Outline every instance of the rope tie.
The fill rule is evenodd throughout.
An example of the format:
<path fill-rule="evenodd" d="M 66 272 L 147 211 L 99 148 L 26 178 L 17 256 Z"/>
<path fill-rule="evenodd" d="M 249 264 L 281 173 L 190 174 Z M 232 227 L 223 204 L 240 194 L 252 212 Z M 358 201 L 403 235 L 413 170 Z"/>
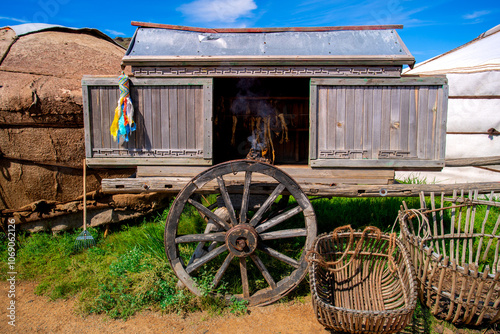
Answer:
<path fill-rule="evenodd" d="M 122 74 L 119 78 L 119 85 L 120 95 L 117 107 L 116 107 L 113 121 L 110 128 L 110 132 L 113 137 L 113 140 L 119 142 L 121 136 L 125 142 L 128 142 L 130 133 L 136 129 L 135 123 L 133 119 L 134 113 L 134 108 L 130 96 L 129 81 L 129 77 L 122 72 Z"/>
<path fill-rule="evenodd" d="M 395 273 L 397 269 L 396 264 L 392 255 L 395 249 L 396 241 L 396 233 L 391 233 L 390 236 L 388 251 L 388 255 L 389 269 L 393 274 Z"/>

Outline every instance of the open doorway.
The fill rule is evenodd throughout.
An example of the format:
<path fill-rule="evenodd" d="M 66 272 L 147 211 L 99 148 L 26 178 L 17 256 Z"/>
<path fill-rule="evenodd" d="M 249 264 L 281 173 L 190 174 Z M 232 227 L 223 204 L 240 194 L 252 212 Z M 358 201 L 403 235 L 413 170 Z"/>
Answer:
<path fill-rule="evenodd" d="M 250 158 L 279 165 L 302 164 L 308 164 L 309 136 L 309 78 L 214 78 L 214 96 L 213 115 L 214 137 L 213 147 L 214 163 L 218 163 L 230 160 Z"/>

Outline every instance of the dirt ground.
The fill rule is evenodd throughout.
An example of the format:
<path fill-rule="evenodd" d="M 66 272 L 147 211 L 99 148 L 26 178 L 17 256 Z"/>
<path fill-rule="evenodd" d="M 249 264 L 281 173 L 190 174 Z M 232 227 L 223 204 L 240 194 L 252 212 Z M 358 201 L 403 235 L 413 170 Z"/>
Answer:
<path fill-rule="evenodd" d="M 111 319 L 104 315 L 90 315 L 85 318 L 75 313 L 75 299 L 50 301 L 48 297 L 40 296 L 34 294 L 36 282 L 16 282 L 15 291 L 16 296 L 15 309 L 15 327 L 9 324 L 8 312 L 7 308 L 10 302 L 9 293 L 9 285 L 5 282 L 0 282 L 0 333 L 177 333 L 212 334 L 246 334 L 251 333 L 266 334 L 333 333 L 319 324 L 314 315 L 309 295 L 304 302 L 277 303 L 264 307 L 254 307 L 249 309 L 249 314 L 237 317 L 231 314 L 219 317 L 210 316 L 205 313 L 196 313 L 185 316 L 174 314 L 163 315 L 159 312 L 144 311 L 130 318 L 126 321 Z M 455 333 L 480 333 L 497 334 L 493 329 L 474 330 L 451 330 L 439 324 L 431 332 L 436 333 L 450 334 Z M 430 333 L 423 320 L 410 323 L 403 333 Z"/>
<path fill-rule="evenodd" d="M 15 327 L 8 324 L 9 319 L 7 307 L 10 301 L 8 297 L 8 286 L 7 282 L 1 282 L 0 303 L 0 333 L 168 333 L 198 333 L 202 334 L 221 333 L 241 334 L 256 333 L 262 334 L 271 333 L 329 333 L 315 319 L 309 297 L 304 303 L 283 304 L 277 303 L 269 306 L 250 308 L 248 315 L 238 317 L 233 315 L 228 315 L 221 317 L 211 317 L 204 313 L 195 313 L 184 317 L 176 314 L 163 315 L 159 312 L 145 311 L 132 317 L 126 321 L 110 319 L 103 315 L 92 315 L 84 318 L 74 312 L 75 299 L 50 301 L 47 297 L 35 295 L 34 290 L 37 284 L 33 282 L 16 282 L 16 312 Z"/>

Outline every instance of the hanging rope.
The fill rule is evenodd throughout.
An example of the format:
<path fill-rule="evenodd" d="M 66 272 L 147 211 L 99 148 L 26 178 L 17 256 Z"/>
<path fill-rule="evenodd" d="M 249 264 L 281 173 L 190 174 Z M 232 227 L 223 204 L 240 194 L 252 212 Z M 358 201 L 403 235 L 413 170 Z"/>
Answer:
<path fill-rule="evenodd" d="M 136 129 L 135 121 L 133 121 L 134 111 L 132 102 L 130 98 L 129 81 L 129 77 L 122 72 L 122 74 L 119 78 L 119 82 L 120 96 L 115 112 L 114 119 L 110 128 L 110 132 L 113 137 L 114 141 L 119 142 L 121 136 L 125 142 L 128 142 L 130 133 Z"/>

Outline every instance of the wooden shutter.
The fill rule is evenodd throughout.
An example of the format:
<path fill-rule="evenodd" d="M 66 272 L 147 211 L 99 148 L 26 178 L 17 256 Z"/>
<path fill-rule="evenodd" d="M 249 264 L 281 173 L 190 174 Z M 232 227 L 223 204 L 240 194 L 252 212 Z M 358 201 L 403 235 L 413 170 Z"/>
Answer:
<path fill-rule="evenodd" d="M 82 82 L 84 102 L 86 153 L 89 165 L 123 166 L 150 165 L 212 165 L 212 79 L 173 78 L 131 78 L 131 97 L 134 105 L 136 129 L 127 142 L 114 142 L 109 130 L 113 118 L 119 95 L 118 78 L 85 77 Z"/>
<path fill-rule="evenodd" d="M 311 79 L 310 165 L 320 167 L 376 167 L 399 168 L 440 168 L 444 166 L 448 87 L 445 78 L 400 78 L 396 79 Z"/>

